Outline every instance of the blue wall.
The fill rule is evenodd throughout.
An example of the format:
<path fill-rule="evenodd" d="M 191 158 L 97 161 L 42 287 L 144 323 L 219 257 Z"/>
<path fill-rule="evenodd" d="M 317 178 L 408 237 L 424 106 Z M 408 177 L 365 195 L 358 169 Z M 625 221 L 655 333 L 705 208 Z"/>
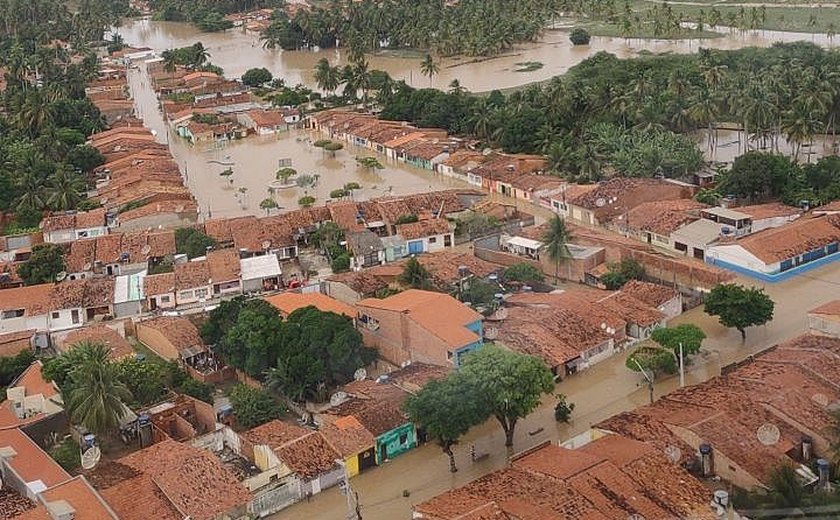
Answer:
<path fill-rule="evenodd" d="M 763 273 L 721 260 L 712 259 L 707 257 L 707 263 L 759 280 L 770 283 L 775 283 L 788 280 L 798 275 L 829 264 L 840 259 L 840 253 L 835 253 L 798 266 L 789 270 L 772 274 Z"/>

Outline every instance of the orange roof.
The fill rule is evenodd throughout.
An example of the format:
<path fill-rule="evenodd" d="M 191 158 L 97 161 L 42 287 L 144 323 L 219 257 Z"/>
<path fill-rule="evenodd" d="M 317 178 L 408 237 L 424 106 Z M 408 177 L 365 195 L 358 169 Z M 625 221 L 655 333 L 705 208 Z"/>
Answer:
<path fill-rule="evenodd" d="M 351 306 L 347 304 L 320 293 L 299 293 L 287 292 L 265 298 L 265 300 L 279 310 L 281 315 L 286 317 L 295 311 L 312 305 L 322 312 L 331 312 L 346 316 L 352 319 L 356 318 L 357 314 L 356 310 Z"/>
<path fill-rule="evenodd" d="M 9 428 L 0 430 L 0 449 L 8 447 L 15 451 L 15 455 L 5 460 L 24 482 L 42 481 L 49 488 L 70 479 L 70 475 L 64 470 L 45 452 L 33 441 L 18 428 Z"/>
<path fill-rule="evenodd" d="M 337 417 L 325 415 L 324 421 L 319 430 L 330 445 L 343 457 L 353 456 L 375 446 L 375 439 L 372 433 L 365 429 L 355 416 Z"/>
<path fill-rule="evenodd" d="M 797 207 L 791 206 L 777 202 L 746 206 L 731 208 L 732 210 L 749 215 L 754 220 L 759 220 L 768 218 L 797 216 L 802 214 L 802 210 Z"/>
<path fill-rule="evenodd" d="M 60 343 L 60 348 L 65 351 L 70 349 L 83 342 L 102 343 L 109 348 L 109 358 L 117 360 L 133 355 L 134 351 L 130 343 L 121 335 L 115 330 L 107 326 L 99 324 L 74 330 L 68 333 Z"/>
<path fill-rule="evenodd" d="M 37 285 L 0 290 L 0 311 L 7 311 L 23 309 L 26 316 L 34 316 L 46 314 L 50 308 L 53 284 L 41 284 Z"/>
<path fill-rule="evenodd" d="M 412 289 L 397 294 L 385 299 L 369 298 L 358 302 L 357 306 L 361 309 L 366 307 L 401 313 L 434 335 L 440 338 L 450 346 L 456 348 L 472 343 L 480 339 L 478 335 L 465 327 L 469 324 L 482 319 L 480 314 L 448 295 L 441 293 Z"/>
<path fill-rule="evenodd" d="M 817 314 L 829 316 L 833 316 L 840 317 L 840 300 L 834 300 L 813 309 L 808 312 L 811 314 Z"/>
<path fill-rule="evenodd" d="M 733 245 L 738 245 L 765 263 L 770 264 L 792 258 L 818 248 L 824 247 L 829 244 L 840 241 L 840 215 L 835 214 L 810 219 L 800 218 L 793 222 L 780 227 L 765 230 L 736 241 Z"/>
<path fill-rule="evenodd" d="M 434 219 L 417 221 L 419 222 L 401 224 L 396 226 L 398 234 L 407 240 L 411 240 L 435 236 L 452 233 L 453 227 L 446 218 L 438 218 Z"/>
<path fill-rule="evenodd" d="M 44 503 L 55 502 L 61 500 L 66 501 L 75 512 L 74 518 L 78 520 L 118 520 L 116 516 L 102 498 L 90 485 L 84 477 L 80 475 L 40 493 L 41 499 Z M 53 520 L 45 505 L 41 505 L 17 518 L 21 520 Z"/>

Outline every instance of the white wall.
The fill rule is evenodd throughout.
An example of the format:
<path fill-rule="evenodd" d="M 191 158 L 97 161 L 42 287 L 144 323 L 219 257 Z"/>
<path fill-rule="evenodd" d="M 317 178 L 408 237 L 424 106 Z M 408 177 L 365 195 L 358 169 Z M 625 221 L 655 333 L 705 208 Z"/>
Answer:
<path fill-rule="evenodd" d="M 678 293 L 674 298 L 664 303 L 658 307 L 658 310 L 663 313 L 666 317 L 668 319 L 678 316 L 682 313 L 682 295 Z"/>
<path fill-rule="evenodd" d="M 797 219 L 801 215 L 795 214 L 796 215 L 774 217 L 757 220 L 753 220 L 751 227 L 751 233 L 755 233 L 762 230 L 770 228 L 774 228 L 782 226 Z"/>
<path fill-rule="evenodd" d="M 77 308 L 73 309 L 68 309 L 53 311 L 49 313 L 49 326 L 51 331 L 63 330 L 72 328 L 81 327 L 85 322 L 85 312 L 83 308 Z M 74 315 L 76 319 L 74 321 Z"/>
<path fill-rule="evenodd" d="M 771 274 L 779 269 L 778 263 L 768 265 L 739 245 L 720 245 L 708 247 L 706 251 L 706 259 L 719 260 L 747 269 L 757 272 Z"/>
<path fill-rule="evenodd" d="M 75 230 L 68 229 L 66 230 L 61 230 L 51 231 L 44 233 L 44 241 L 48 243 L 60 243 L 71 242 L 76 239 L 76 235 Z"/>
<path fill-rule="evenodd" d="M 176 297 L 177 305 L 189 304 L 209 299 L 213 296 L 212 290 L 212 286 L 205 286 L 192 289 L 189 289 L 177 292 Z"/>
<path fill-rule="evenodd" d="M 821 315 L 813 314 L 808 314 L 808 326 L 811 331 L 838 338 L 840 338 L 840 322 L 836 319 L 831 319 Z"/>
<path fill-rule="evenodd" d="M 0 333 L 4 334 L 6 333 L 23 331 L 33 329 L 41 331 L 49 330 L 48 319 L 47 315 L 38 315 L 36 316 L 25 316 L 18 318 L 10 318 L 4 319 L 0 318 Z"/>

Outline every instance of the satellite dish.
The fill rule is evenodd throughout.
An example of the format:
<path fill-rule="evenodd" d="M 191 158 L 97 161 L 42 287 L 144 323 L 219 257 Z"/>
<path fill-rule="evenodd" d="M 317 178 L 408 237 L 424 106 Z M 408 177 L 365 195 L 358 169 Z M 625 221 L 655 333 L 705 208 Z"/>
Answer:
<path fill-rule="evenodd" d="M 92 266 L 90 262 L 86 263 L 85 263 L 83 267 L 83 271 L 87 271 L 91 270 Z"/>
<path fill-rule="evenodd" d="M 330 406 L 336 406 L 340 404 L 346 400 L 348 396 L 344 391 L 339 391 L 335 393 L 330 397 Z"/>
<path fill-rule="evenodd" d="M 63 271 L 62 271 L 56 274 L 56 281 L 59 282 L 64 280 L 67 276 L 67 272 Z"/>
<path fill-rule="evenodd" d="M 606 204 L 606 200 L 602 197 L 600 197 L 596 199 L 595 202 L 596 207 L 604 207 Z"/>
<path fill-rule="evenodd" d="M 263 241 L 262 244 L 261 243 L 263 249 L 269 249 L 271 245 L 271 241 L 269 240 L 265 240 L 267 241 Z"/>
<path fill-rule="evenodd" d="M 600 325 L 600 326 L 602 330 L 606 330 L 607 328 L 607 324 L 604 322 L 603 321 Z"/>
<path fill-rule="evenodd" d="M 357 381 L 361 381 L 365 379 L 366 379 L 367 375 L 366 369 L 364 368 L 360 368 L 354 372 L 354 380 Z"/>
<path fill-rule="evenodd" d="M 821 393 L 817 393 L 812 396 L 812 400 L 819 405 L 824 407 L 828 407 L 830 403 L 829 399 L 826 395 Z"/>
<path fill-rule="evenodd" d="M 81 456 L 81 465 L 84 469 L 88 470 L 94 468 L 99 461 L 101 457 L 101 452 L 98 446 L 94 446 L 85 451 Z"/>
<path fill-rule="evenodd" d="M 498 336 L 499 332 L 497 328 L 493 327 L 488 327 L 490 328 L 485 329 L 484 334 L 485 339 L 491 340 L 495 340 Z"/>
<path fill-rule="evenodd" d="M 497 309 L 495 313 L 495 317 L 500 320 L 505 320 L 508 316 L 508 309 L 503 307 L 498 309 Z"/>
<path fill-rule="evenodd" d="M 771 423 L 766 423 L 759 427 L 756 433 L 759 441 L 765 446 L 772 446 L 779 442 L 780 438 L 780 431 L 778 427 Z"/>
<path fill-rule="evenodd" d="M 147 244 L 142 247 L 141 252 L 142 255 L 147 256 L 151 251 L 151 246 Z"/>
<path fill-rule="evenodd" d="M 676 464 L 680 461 L 681 457 L 681 450 L 677 447 L 672 445 L 668 445 L 664 450 L 665 454 L 672 463 Z"/>

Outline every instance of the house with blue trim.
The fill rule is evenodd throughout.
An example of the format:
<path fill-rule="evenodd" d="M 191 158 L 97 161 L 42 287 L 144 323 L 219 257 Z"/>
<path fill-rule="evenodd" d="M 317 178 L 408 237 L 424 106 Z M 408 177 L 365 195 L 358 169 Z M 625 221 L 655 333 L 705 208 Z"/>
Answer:
<path fill-rule="evenodd" d="M 781 227 L 765 230 L 740 239 L 720 242 L 707 248 L 705 258 L 705 262 L 766 282 L 778 282 L 840 259 L 840 213 L 810 218 L 803 217 Z"/>
<path fill-rule="evenodd" d="M 370 298 L 359 301 L 356 305 L 359 312 L 358 324 L 366 345 L 377 349 L 381 358 L 398 367 L 404 367 L 413 362 L 420 362 L 447 367 L 460 367 L 464 355 L 481 347 L 483 343 L 482 315 L 450 296 L 442 293 L 411 289 L 384 299 Z"/>

